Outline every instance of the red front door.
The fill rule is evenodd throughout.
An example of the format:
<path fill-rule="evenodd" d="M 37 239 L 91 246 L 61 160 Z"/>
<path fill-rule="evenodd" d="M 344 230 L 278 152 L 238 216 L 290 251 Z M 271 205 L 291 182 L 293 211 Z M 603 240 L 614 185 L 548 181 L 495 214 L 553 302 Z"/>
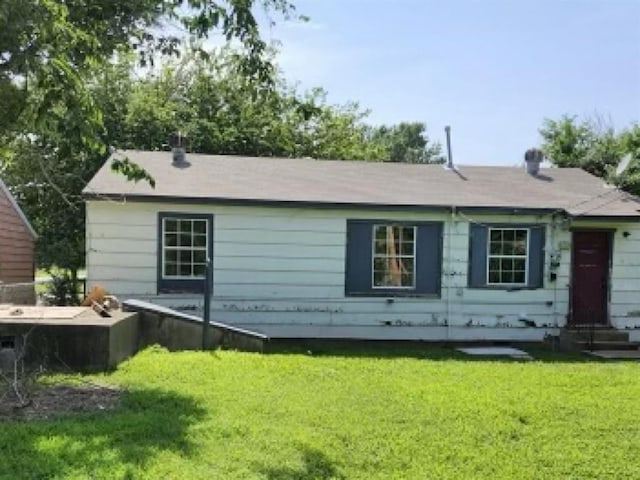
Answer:
<path fill-rule="evenodd" d="M 574 325 L 587 324 L 607 325 L 607 307 L 609 276 L 610 233 L 605 231 L 573 231 L 573 253 L 571 287 L 571 308 L 570 323 Z"/>

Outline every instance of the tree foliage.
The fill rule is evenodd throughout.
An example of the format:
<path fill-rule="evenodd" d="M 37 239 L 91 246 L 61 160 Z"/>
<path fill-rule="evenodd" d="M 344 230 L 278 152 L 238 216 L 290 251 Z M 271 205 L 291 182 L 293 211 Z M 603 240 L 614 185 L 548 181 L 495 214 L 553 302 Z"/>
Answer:
<path fill-rule="evenodd" d="M 541 147 L 547 159 L 559 167 L 577 167 L 608 181 L 633 194 L 640 194 L 640 125 L 634 124 L 618 133 L 609 125 L 600 118 L 593 118 L 580 121 L 574 116 L 564 116 L 557 120 L 546 119 L 540 130 L 542 141 Z M 625 155 L 631 155 L 631 162 L 626 170 L 620 175 L 616 174 L 616 168 Z"/>
<path fill-rule="evenodd" d="M 374 141 L 382 144 L 386 152 L 386 159 L 393 162 L 418 163 L 445 163 L 440 143 L 431 143 L 426 133 L 426 124 L 419 122 L 402 122 L 398 124 L 390 126 L 383 125 L 372 129 L 371 137 Z"/>
<path fill-rule="evenodd" d="M 176 53 L 183 37 L 195 40 L 206 38 L 211 32 L 220 32 L 228 41 L 235 40 L 239 53 L 236 65 L 241 76 L 268 87 L 274 69 L 264 54 L 267 46 L 260 36 L 257 19 L 252 15 L 256 0 L 113 0 L 101 2 L 90 0 L 3 0 L 0 4 L 0 156 L 0 172 L 11 186 L 38 231 L 37 256 L 39 265 L 45 267 L 56 265 L 75 273 L 84 263 L 84 208 L 80 194 L 83 187 L 106 157 L 108 140 L 119 121 L 117 100 L 108 101 L 114 93 L 106 80 L 109 76 L 129 79 L 131 71 L 129 64 L 114 72 L 111 66 L 113 59 L 135 55 L 136 64 L 150 65 L 161 56 Z M 294 6 L 286 0 L 262 0 L 258 3 L 267 11 L 288 16 L 294 13 Z M 149 179 L 146 173 L 133 164 L 125 162 L 119 168 L 131 180 Z M 180 35 L 169 33 L 178 30 Z"/>
<path fill-rule="evenodd" d="M 244 76 L 239 64 L 244 62 L 235 50 L 221 49 L 203 56 L 198 50 L 163 63 L 162 67 L 140 71 L 134 56 L 122 54 L 112 61 L 97 66 L 83 77 L 83 81 L 94 110 L 101 113 L 100 126 L 95 135 L 97 143 L 121 149 L 166 150 L 170 134 L 180 129 L 189 139 L 191 152 L 261 156 L 310 157 L 321 159 L 349 159 L 379 161 L 421 161 L 439 155 L 440 147 L 426 139 L 424 124 L 404 124 L 387 127 L 372 127 L 366 124 L 366 112 L 355 103 L 332 105 L 327 102 L 326 93 L 320 88 L 301 93 L 288 84 L 274 68 L 267 85 L 261 78 Z M 0 157 L 0 172 L 31 219 L 39 236 L 37 251 L 38 265 L 44 267 L 59 266 L 73 273 L 84 265 L 84 208 L 81 191 L 105 160 L 106 152 L 88 148 L 82 135 L 77 135 L 78 122 L 77 109 L 59 101 L 48 115 L 52 122 L 11 137 L 5 145 L 6 153 Z M 117 166 L 129 179 L 153 181 L 133 163 L 123 160 Z M 41 93 L 35 86 L 29 95 L 37 99 Z M 274 64 L 274 57 L 268 56 L 263 61 Z"/>

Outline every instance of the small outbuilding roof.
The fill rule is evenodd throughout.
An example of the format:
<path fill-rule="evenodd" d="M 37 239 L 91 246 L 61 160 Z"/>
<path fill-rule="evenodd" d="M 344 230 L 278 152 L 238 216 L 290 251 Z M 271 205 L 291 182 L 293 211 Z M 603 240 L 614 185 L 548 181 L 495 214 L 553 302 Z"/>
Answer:
<path fill-rule="evenodd" d="M 23 223 L 25 227 L 35 240 L 37 237 L 37 235 L 31 224 L 6 185 L 0 177 L 0 193 L 3 193 L 6 198 Z"/>
<path fill-rule="evenodd" d="M 440 208 L 503 210 L 540 210 L 565 212 L 574 216 L 597 217 L 640 218 L 640 199 L 604 183 L 601 179 L 575 168 L 543 168 L 536 176 L 527 174 L 524 168 L 493 166 L 461 166 L 451 171 L 437 165 L 280 158 L 187 154 L 186 163 L 178 166 L 172 164 L 172 152 L 123 151 L 113 155 L 84 189 L 85 198 L 121 199 L 196 203 L 213 202 L 240 204 L 298 204 L 320 206 L 348 206 Z M 127 180 L 123 175 L 112 172 L 110 166 L 113 158 L 128 158 L 146 170 L 155 180 L 155 189 L 143 181 L 136 183 Z"/>

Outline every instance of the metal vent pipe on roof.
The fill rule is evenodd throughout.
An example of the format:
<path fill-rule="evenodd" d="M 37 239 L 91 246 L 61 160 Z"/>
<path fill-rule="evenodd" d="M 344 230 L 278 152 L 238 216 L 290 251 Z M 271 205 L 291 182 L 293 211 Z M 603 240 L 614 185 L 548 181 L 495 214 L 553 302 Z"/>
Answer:
<path fill-rule="evenodd" d="M 447 146 L 447 159 L 446 168 L 449 169 L 454 169 L 453 158 L 452 160 L 451 141 L 451 127 L 447 125 L 446 127 L 445 125 L 446 142 Z"/>
<path fill-rule="evenodd" d="M 188 138 L 181 133 L 183 132 L 178 132 L 170 135 L 169 143 L 172 149 L 172 163 L 175 165 L 183 165 L 186 161 L 186 148 L 188 144 Z"/>
<path fill-rule="evenodd" d="M 526 170 L 527 173 L 534 176 L 538 174 L 540 169 L 540 165 L 543 160 L 544 156 L 542 151 L 535 148 L 531 148 L 526 151 L 524 156 L 525 160 Z"/>

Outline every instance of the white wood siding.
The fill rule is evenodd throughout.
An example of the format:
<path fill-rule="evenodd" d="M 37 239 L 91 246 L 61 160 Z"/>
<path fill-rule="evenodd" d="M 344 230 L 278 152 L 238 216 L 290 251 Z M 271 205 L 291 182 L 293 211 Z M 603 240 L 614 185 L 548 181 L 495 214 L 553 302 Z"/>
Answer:
<path fill-rule="evenodd" d="M 382 328 L 416 329 L 435 326 L 452 338 L 451 328 L 496 332 L 496 338 L 504 338 L 497 330 L 518 328 L 520 339 L 526 329 L 520 319 L 531 320 L 541 327 L 553 328 L 565 325 L 568 309 L 571 253 L 569 224 L 552 224 L 551 217 L 527 215 L 473 216 L 438 213 L 329 209 L 246 207 L 203 205 L 170 205 L 158 203 L 91 201 L 87 203 L 87 272 L 89 285 L 98 283 L 122 299 L 136 297 L 174 307 L 202 309 L 202 295 L 156 295 L 158 211 L 214 214 L 214 292 L 212 312 L 216 320 L 269 332 L 319 331 L 328 327 L 339 327 L 344 331 L 373 331 Z M 443 260 L 440 298 L 348 297 L 344 294 L 346 219 L 375 219 L 443 222 Z M 544 286 L 540 289 L 511 291 L 467 288 L 470 220 L 485 223 L 547 223 Z M 625 327 L 636 323 L 640 328 L 640 226 L 620 224 L 615 235 L 612 273 L 611 316 L 615 325 Z M 548 278 L 551 253 L 559 254 L 560 260 L 555 283 Z M 623 231 L 631 232 L 627 239 L 622 236 Z M 491 338 L 491 333 L 483 334 L 481 338 Z M 536 338 L 545 331 L 539 328 Z"/>

